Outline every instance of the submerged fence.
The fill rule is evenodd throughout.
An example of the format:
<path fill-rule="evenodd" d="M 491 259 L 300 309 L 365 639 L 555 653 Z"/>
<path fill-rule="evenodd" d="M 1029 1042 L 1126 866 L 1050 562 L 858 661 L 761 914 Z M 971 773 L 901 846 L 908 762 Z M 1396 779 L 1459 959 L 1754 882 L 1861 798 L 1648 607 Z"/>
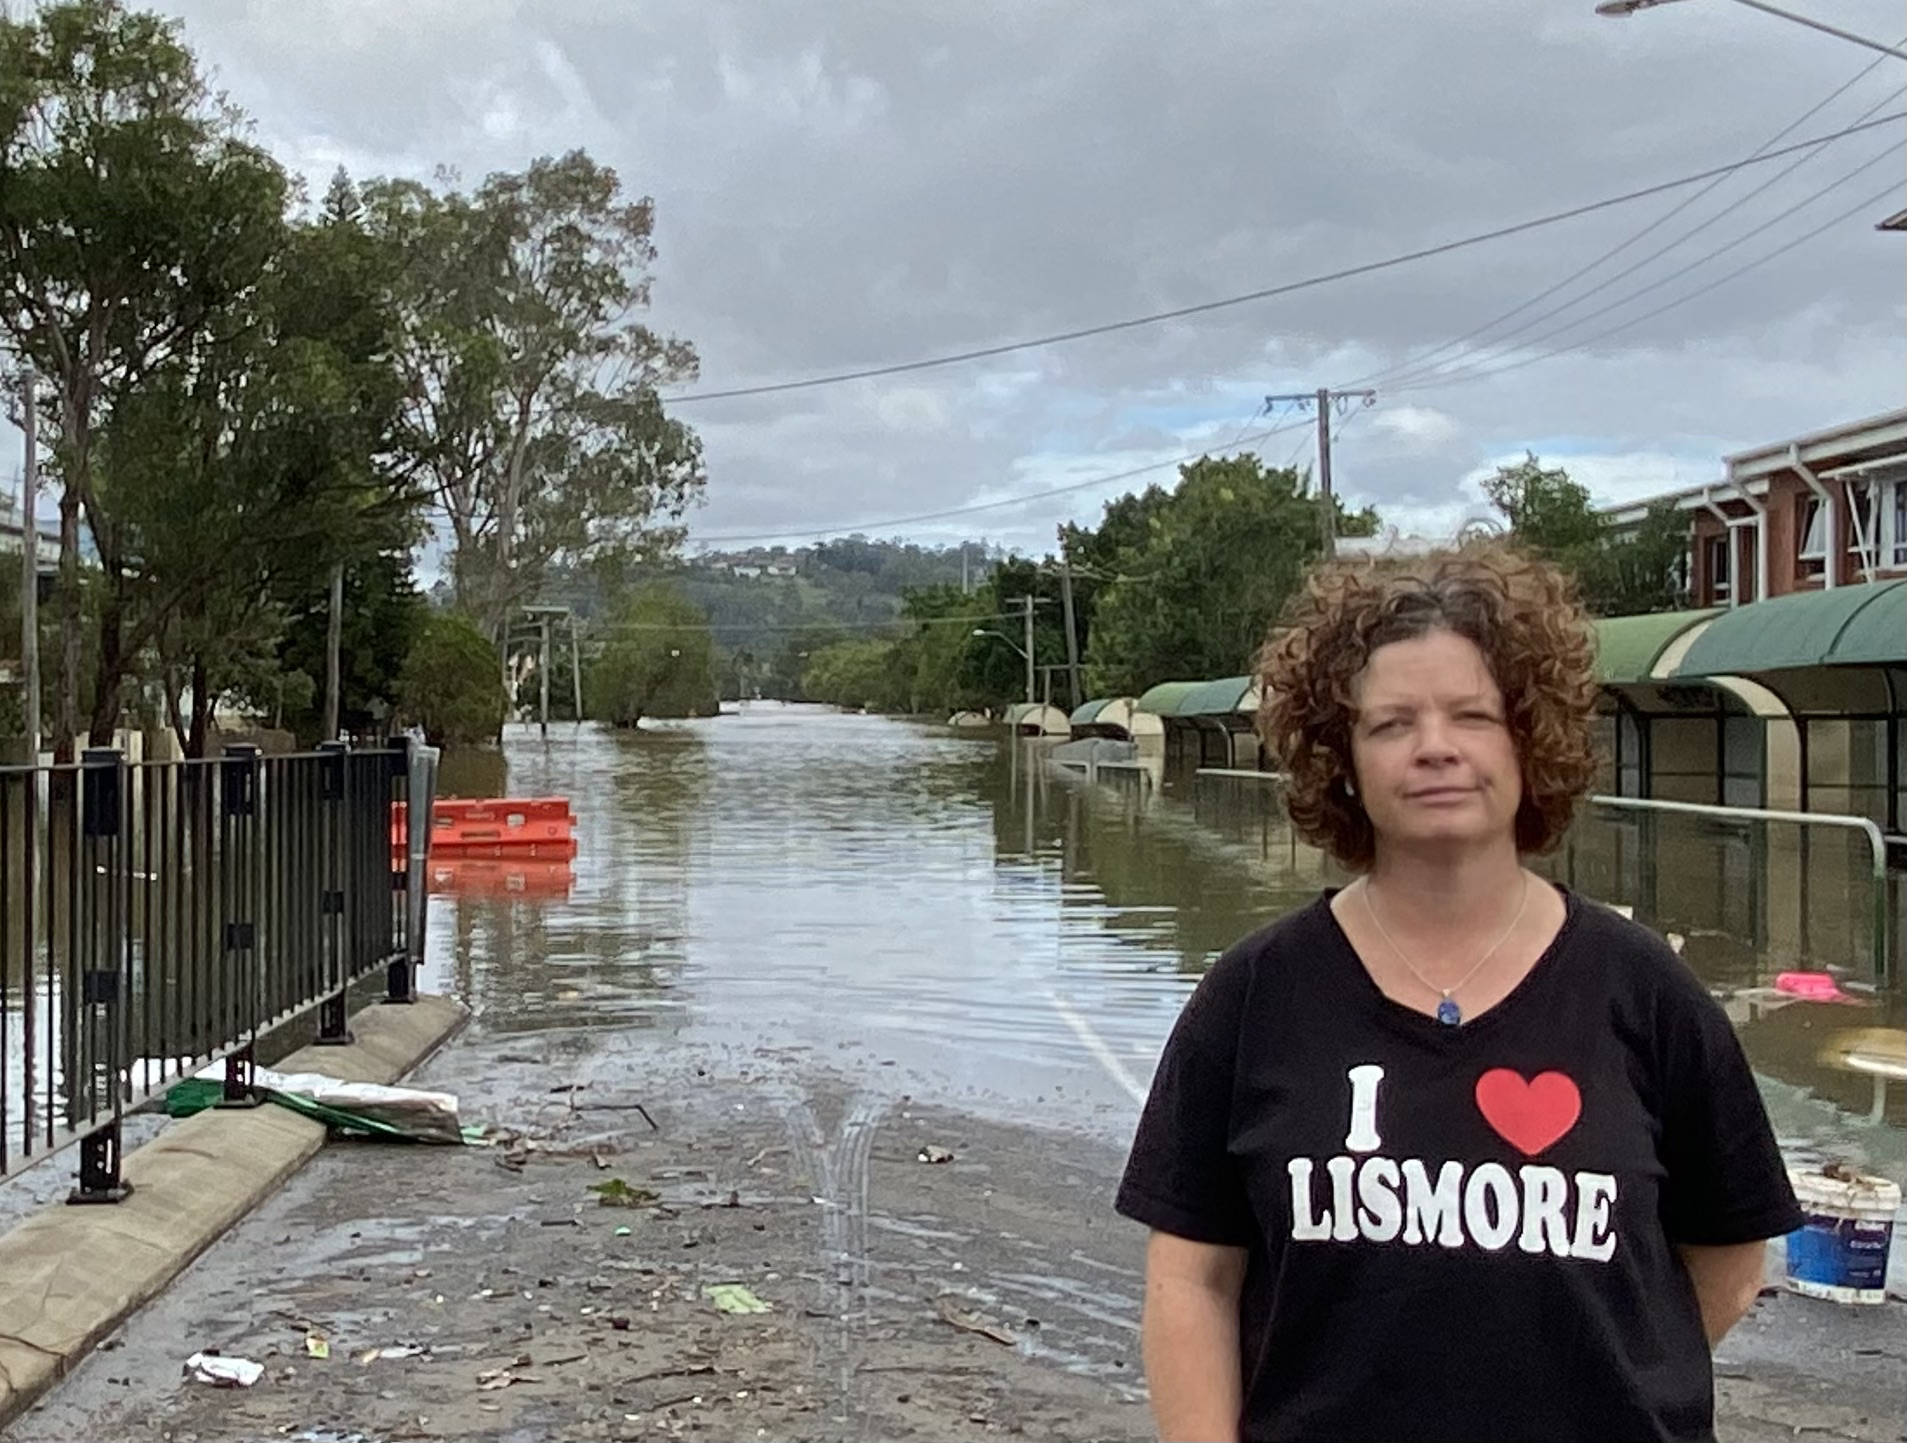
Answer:
<path fill-rule="evenodd" d="M 348 1043 L 346 990 L 382 968 L 389 1002 L 408 1002 L 424 941 L 426 827 L 404 830 L 394 816 L 427 816 L 434 801 L 437 752 L 401 738 L 393 747 L 358 751 L 330 743 L 313 753 L 265 757 L 252 747 L 231 747 L 220 758 L 128 764 L 117 750 L 90 750 L 74 765 L 0 768 L 0 1178 L 77 1143 L 81 1162 L 74 1202 L 111 1202 L 126 1194 L 120 1173 L 120 1126 L 125 1114 L 178 1081 L 224 1060 L 227 1096 L 234 1104 L 248 1100 L 254 1047 L 263 1034 L 315 1008 L 319 1045 Z"/>

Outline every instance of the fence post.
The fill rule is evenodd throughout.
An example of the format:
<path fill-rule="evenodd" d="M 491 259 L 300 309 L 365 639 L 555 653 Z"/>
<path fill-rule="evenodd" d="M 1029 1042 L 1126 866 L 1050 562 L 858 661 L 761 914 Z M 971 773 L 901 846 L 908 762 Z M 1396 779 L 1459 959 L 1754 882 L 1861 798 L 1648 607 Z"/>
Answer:
<path fill-rule="evenodd" d="M 314 1041 L 317 1046 L 347 1046 L 355 1040 L 348 1026 L 348 970 L 344 956 L 346 920 L 342 871 L 346 837 L 346 758 L 349 746 L 343 741 L 326 741 L 318 744 L 320 785 L 320 921 L 322 942 L 321 965 L 324 986 L 328 989 L 319 1009 L 319 1033 Z"/>
<path fill-rule="evenodd" d="M 254 1089 L 255 1044 L 264 1009 L 262 981 L 259 975 L 257 861 L 256 852 L 260 751 L 254 744 L 227 744 L 219 769 L 222 862 L 226 870 L 220 893 L 222 902 L 221 937 L 226 986 L 221 992 L 234 1000 L 237 1025 L 231 1033 L 234 1049 L 226 1058 L 220 1107 L 254 1107 L 261 1102 Z"/>
<path fill-rule="evenodd" d="M 392 813 L 399 802 L 405 807 L 404 843 L 400 851 L 395 845 L 390 859 L 389 920 L 384 932 L 388 939 L 387 988 L 384 1003 L 407 1004 L 415 1000 L 414 980 L 419 940 L 411 935 L 410 862 L 419 835 L 427 838 L 430 821 L 428 805 L 420 816 L 411 787 L 411 737 L 402 732 L 391 739 L 387 787 L 387 815 Z"/>
<path fill-rule="evenodd" d="M 78 1185 L 67 1197 L 71 1204 L 115 1204 L 132 1192 L 121 1176 L 121 1137 L 126 1059 L 127 860 L 124 758 L 115 748 L 87 748 L 81 766 L 81 835 L 76 876 L 79 935 L 73 939 L 73 974 L 68 976 L 64 1004 L 73 1014 L 66 1034 L 78 1044 L 64 1060 L 70 1125 L 79 1127 L 100 1116 L 102 1075 L 111 1101 L 108 1118 L 81 1138 Z"/>

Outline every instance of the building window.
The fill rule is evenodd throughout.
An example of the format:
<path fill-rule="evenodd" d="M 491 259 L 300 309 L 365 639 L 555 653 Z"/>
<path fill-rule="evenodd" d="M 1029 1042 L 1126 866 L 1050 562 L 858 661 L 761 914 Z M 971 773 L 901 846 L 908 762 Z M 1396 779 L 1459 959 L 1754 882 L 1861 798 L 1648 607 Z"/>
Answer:
<path fill-rule="evenodd" d="M 1824 570 L 1829 548 L 1829 512 L 1818 496 L 1810 494 L 1799 499 L 1796 533 L 1799 538 L 1797 557 L 1804 574 L 1818 574 Z"/>
<path fill-rule="evenodd" d="M 1718 603 L 1730 599 L 1732 592 L 1732 533 L 1725 530 L 1721 535 L 1708 537 L 1705 542 L 1705 561 L 1710 599 Z"/>
<path fill-rule="evenodd" d="M 1853 519 L 1855 548 L 1864 569 L 1907 567 L 1907 479 L 1849 481 L 1847 489 Z"/>

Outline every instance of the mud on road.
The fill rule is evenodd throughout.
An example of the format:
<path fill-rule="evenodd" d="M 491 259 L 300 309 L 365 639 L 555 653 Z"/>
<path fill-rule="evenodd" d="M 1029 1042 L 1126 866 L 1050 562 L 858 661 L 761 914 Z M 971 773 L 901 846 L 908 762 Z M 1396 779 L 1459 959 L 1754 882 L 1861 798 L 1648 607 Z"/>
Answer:
<path fill-rule="evenodd" d="M 706 1067 L 639 1093 L 592 1081 L 550 1092 L 548 1060 L 492 1051 L 486 1094 L 526 1097 L 495 1146 L 454 1149 L 341 1142 L 213 1250 L 7 1435 L 15 1443 L 73 1439 L 282 1440 L 725 1438 L 1141 1438 L 1150 1436 L 1137 1359 L 1139 1236 L 1110 1213 L 1106 1191 L 1120 1158 L 1104 1144 L 1001 1126 L 832 1083 L 795 1086 L 792 1071 L 725 1077 Z M 181 1377 L 183 1359 L 205 1348 L 263 1363 L 266 1375 L 250 1389 L 217 1389 Z"/>
<path fill-rule="evenodd" d="M 1109 1207 L 1124 1153 L 1106 1135 L 1057 1126 L 1082 1114 L 1030 1095 L 1013 1120 L 910 1099 L 904 1077 L 875 1063 L 847 1078 L 794 1049 L 657 1053 L 639 1042 L 467 1035 L 417 1079 L 463 1095 L 465 1120 L 498 1129 L 494 1146 L 444 1149 L 341 1141 L 216 1246 L 4 1435 L 6 1443 L 168 1439 L 170 1443 L 397 1443 L 401 1440 L 789 1439 L 1151 1438 L 1138 1355 L 1141 1236 Z M 1851 1309 L 1777 1293 L 1765 1297 L 1718 1355 L 1718 1437 L 1728 1443 L 1783 1437 L 1888 1443 L 1906 1438 L 1900 1400 L 1907 1369 L 1903 1306 Z M 218 1390 L 182 1377 L 184 1359 L 208 1348 L 265 1365 L 255 1387 Z"/>

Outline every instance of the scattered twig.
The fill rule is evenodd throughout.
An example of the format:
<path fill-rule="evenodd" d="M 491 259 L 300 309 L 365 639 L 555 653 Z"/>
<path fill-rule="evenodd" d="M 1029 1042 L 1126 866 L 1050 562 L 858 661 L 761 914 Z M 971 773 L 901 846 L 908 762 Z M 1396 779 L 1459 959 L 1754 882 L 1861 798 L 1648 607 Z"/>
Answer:
<path fill-rule="evenodd" d="M 695 1364 L 686 1366 L 674 1366 L 632 1376 L 621 1381 L 630 1385 L 676 1377 L 701 1376 L 714 1374 L 719 1371 L 715 1364 Z"/>
<path fill-rule="evenodd" d="M 942 1320 L 963 1331 L 978 1335 L 1005 1346 L 1017 1346 L 1020 1340 L 1013 1332 L 1002 1326 L 957 1305 L 950 1296 L 942 1296 L 937 1302 L 937 1311 Z"/>

